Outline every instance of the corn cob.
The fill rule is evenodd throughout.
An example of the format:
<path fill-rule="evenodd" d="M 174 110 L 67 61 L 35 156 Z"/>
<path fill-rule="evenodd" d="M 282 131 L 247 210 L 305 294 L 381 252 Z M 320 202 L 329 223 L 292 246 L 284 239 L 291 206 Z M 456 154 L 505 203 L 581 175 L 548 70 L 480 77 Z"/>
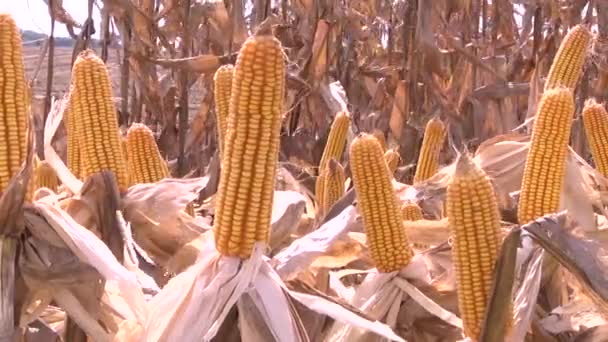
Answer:
<path fill-rule="evenodd" d="M 595 165 L 599 172 L 606 177 L 608 177 L 608 114 L 603 105 L 600 104 L 591 99 L 586 102 L 582 112 L 584 127 L 591 152 Z"/>
<path fill-rule="evenodd" d="M 11 16 L 7 14 L 0 14 L 0 119 L 3 124 L 0 130 L 0 166 L 0 192 L 4 190 L 13 176 L 18 173 L 26 157 L 27 149 L 26 132 L 28 128 L 29 103 L 28 88 L 25 77 L 22 53 L 22 43 L 19 29 Z"/>
<path fill-rule="evenodd" d="M 414 202 L 405 202 L 401 207 L 401 211 L 402 219 L 405 221 L 415 221 L 423 219 L 423 216 L 421 208 Z"/>
<path fill-rule="evenodd" d="M 385 160 L 389 169 L 390 174 L 393 175 L 398 166 L 400 161 L 400 157 L 398 152 L 393 149 L 389 149 L 388 151 L 387 149 L 384 155 Z"/>
<path fill-rule="evenodd" d="M 214 97 L 216 109 L 217 132 L 218 136 L 218 142 L 220 157 L 222 153 L 227 126 L 227 120 L 229 109 L 232 81 L 234 69 L 234 65 L 223 65 L 218 69 L 214 75 Z"/>
<path fill-rule="evenodd" d="M 120 190 L 123 191 L 127 189 L 129 181 L 125 159 L 122 152 L 120 139 L 117 133 L 119 131 L 116 112 L 112 98 L 111 84 L 107 69 L 102 60 L 96 56 L 92 50 L 85 50 L 79 54 L 74 64 L 72 74 L 73 89 L 70 99 L 70 115 L 74 115 L 76 137 L 79 149 L 82 171 L 81 178 L 86 178 L 93 174 L 105 170 L 113 171 Z"/>
<path fill-rule="evenodd" d="M 127 155 L 129 156 L 128 168 L 131 185 L 143 183 L 155 183 L 162 179 L 170 176 L 167 165 L 161 155 L 157 145 L 152 131 L 146 125 L 139 123 L 133 123 L 130 127 L 127 133 L 126 142 Z"/>
<path fill-rule="evenodd" d="M 416 221 L 423 220 L 423 216 L 421 208 L 414 202 L 408 202 L 403 203 L 401 207 L 401 211 L 402 219 L 405 223 L 406 227 L 411 224 L 412 221 Z M 418 249 L 426 249 L 430 247 L 429 245 L 417 242 L 413 242 L 411 247 Z"/>
<path fill-rule="evenodd" d="M 75 117 L 70 110 L 70 99 L 68 99 L 68 105 L 66 106 L 64 115 L 65 117 L 65 122 L 67 137 L 67 165 L 70 171 L 77 179 L 82 179 L 82 169 L 80 157 L 80 151 L 77 139 L 77 133 L 76 126 Z M 69 96 L 71 97 L 73 92 L 73 88 L 71 88 Z"/>
<path fill-rule="evenodd" d="M 39 189 L 44 187 L 56 192 L 59 185 L 59 181 L 56 173 L 54 169 L 50 165 L 47 161 L 43 160 L 44 161 L 38 161 L 35 170 L 34 178 L 35 182 L 35 189 Z"/>
<path fill-rule="evenodd" d="M 315 199 L 320 213 L 322 212 L 322 208 L 324 201 L 323 197 L 324 193 L 325 185 L 326 172 L 324 171 L 317 176 L 315 184 Z"/>
<path fill-rule="evenodd" d="M 447 187 L 447 213 L 450 230 L 454 238 L 452 251 L 457 284 L 459 310 L 463 323 L 465 335 L 477 342 L 480 332 L 480 326 L 483 320 L 492 285 L 494 267 L 500 248 L 500 217 L 496 198 L 490 180 L 483 171 L 475 165 L 468 155 L 462 155 L 457 159 L 455 171 Z"/>
<path fill-rule="evenodd" d="M 580 77 L 592 36 L 589 30 L 584 25 L 577 25 L 568 32 L 562 41 L 551 66 L 544 87 L 545 91 L 551 89 L 562 86 L 572 89 L 574 89 Z"/>
<path fill-rule="evenodd" d="M 431 177 L 436 173 L 439 166 L 439 155 L 445 139 L 445 126 L 439 119 L 433 118 L 428 122 L 426 126 L 422 144 L 414 178 L 414 183 L 423 181 Z"/>
<path fill-rule="evenodd" d="M 122 136 L 119 132 L 119 135 L 121 143 L 121 149 L 125 160 L 128 164 L 128 160 L 127 143 L 127 138 Z"/>
<path fill-rule="evenodd" d="M 380 272 L 389 272 L 398 271 L 409 263 L 414 255 L 409 243 L 401 217 L 400 208 L 391 180 L 380 143 L 370 134 L 364 133 L 354 139 L 351 145 L 349 155 L 354 186 L 357 195 L 358 207 L 362 217 L 368 245 L 371 252 L 371 256 Z"/>
<path fill-rule="evenodd" d="M 214 228 L 216 248 L 222 255 L 239 257 L 245 259 L 251 255 L 255 242 L 268 242 L 273 200 L 273 194 L 278 158 L 279 137 L 282 118 L 282 105 L 285 82 L 285 60 L 280 42 L 272 36 L 260 35 L 248 38 L 242 46 L 235 65 L 224 150 L 224 155 L 216 201 Z"/>
<path fill-rule="evenodd" d="M 344 195 L 345 176 L 344 169 L 333 157 L 328 163 L 324 173 L 324 186 L 321 207 L 321 212 L 326 213 L 334 204 L 337 201 Z"/>
<path fill-rule="evenodd" d="M 573 93 L 569 88 L 556 88 L 545 92 L 539 104 L 532 133 L 528 155 L 525 164 L 518 207 L 518 219 L 520 224 L 524 224 L 550 213 L 557 211 L 559 207 L 560 195 L 563 185 L 569 137 L 574 110 Z"/>
<path fill-rule="evenodd" d="M 377 129 L 375 129 L 372 131 L 372 135 L 378 140 L 381 145 L 383 149 L 383 151 L 387 151 L 388 147 L 384 134 L 381 130 Z"/>
<path fill-rule="evenodd" d="M 318 175 L 315 185 L 315 197 L 318 204 L 323 203 L 324 183 L 325 178 L 323 176 L 324 171 L 328 161 L 333 158 L 339 162 L 346 144 L 346 137 L 351 120 L 349 115 L 343 111 L 336 114 L 336 115 L 332 124 L 324 150 L 319 164 Z"/>
<path fill-rule="evenodd" d="M 345 112 L 338 112 L 336 115 L 332 124 L 322 156 L 319 165 L 319 174 L 321 174 L 325 168 L 329 160 L 334 157 L 339 163 L 346 144 L 346 137 L 351 120 L 349 115 Z"/>

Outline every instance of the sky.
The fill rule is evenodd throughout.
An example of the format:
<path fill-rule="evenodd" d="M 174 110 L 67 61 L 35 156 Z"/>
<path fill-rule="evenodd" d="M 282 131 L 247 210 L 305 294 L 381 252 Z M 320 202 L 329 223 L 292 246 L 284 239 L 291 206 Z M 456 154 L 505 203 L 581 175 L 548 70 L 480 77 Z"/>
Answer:
<path fill-rule="evenodd" d="M 30 30 L 46 34 L 50 34 L 50 18 L 47 5 L 43 0 L 0 0 L 0 13 L 7 13 L 11 14 L 21 29 Z M 83 23 L 87 17 L 87 1 L 83 0 L 63 0 L 63 6 L 74 19 L 79 23 Z M 55 37 L 69 37 L 68 31 L 66 30 L 65 25 L 56 23 L 55 28 Z M 98 9 L 94 6 L 93 11 L 96 30 L 95 38 L 99 38 L 99 29 L 100 19 Z M 76 29 L 77 34 L 80 29 Z"/>

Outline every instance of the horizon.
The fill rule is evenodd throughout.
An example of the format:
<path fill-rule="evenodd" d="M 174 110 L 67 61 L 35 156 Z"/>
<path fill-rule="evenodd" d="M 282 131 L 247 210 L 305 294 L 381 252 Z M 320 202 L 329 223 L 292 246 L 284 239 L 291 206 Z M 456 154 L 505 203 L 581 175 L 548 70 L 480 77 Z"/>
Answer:
<path fill-rule="evenodd" d="M 27 30 L 49 35 L 51 28 L 51 22 L 47 4 L 42 0 L 24 0 L 10 2 L 0 1 L 0 13 L 7 13 L 12 16 L 21 30 Z M 86 20 L 88 13 L 87 3 L 80 0 L 63 0 L 63 7 L 76 21 L 82 24 Z M 96 32 L 92 37 L 96 39 L 100 38 L 99 32 L 101 17 L 97 7 L 93 5 L 93 18 Z M 54 37 L 58 37 L 66 38 L 70 37 L 65 25 L 56 21 L 54 31 Z M 75 28 L 75 32 L 77 35 L 81 29 Z"/>

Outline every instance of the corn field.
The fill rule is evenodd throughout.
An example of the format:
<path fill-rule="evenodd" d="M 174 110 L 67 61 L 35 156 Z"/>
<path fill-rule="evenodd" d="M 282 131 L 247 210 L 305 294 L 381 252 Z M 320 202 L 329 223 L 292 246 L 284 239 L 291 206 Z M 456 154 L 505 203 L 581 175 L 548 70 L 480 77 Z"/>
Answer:
<path fill-rule="evenodd" d="M 34 57 L 10 13 L 0 16 L 0 341 L 93 341 L 336 342 L 340 341 L 597 342 L 608 340 L 608 0 L 274 0 L 82 0 L 89 16 L 78 23 L 59 0 L 45 0 L 52 27 L 65 25 L 74 43 L 70 53 L 60 54 L 52 31 Z M 101 23 L 94 20 L 93 9 L 100 11 Z"/>

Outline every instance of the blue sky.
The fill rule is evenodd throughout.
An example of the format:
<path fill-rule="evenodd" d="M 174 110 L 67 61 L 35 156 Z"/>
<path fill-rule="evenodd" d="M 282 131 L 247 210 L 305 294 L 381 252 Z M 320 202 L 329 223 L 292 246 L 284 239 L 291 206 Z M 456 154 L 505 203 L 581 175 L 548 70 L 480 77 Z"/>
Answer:
<path fill-rule="evenodd" d="M 10 13 L 16 21 L 20 28 L 48 34 L 50 33 L 50 18 L 47 6 L 43 0 L 0 0 L 0 13 Z M 63 0 L 64 7 L 72 16 L 78 22 L 83 23 L 87 16 L 87 1 L 83 0 Z M 55 37 L 65 37 L 69 36 L 64 24 L 55 24 Z M 100 23 L 98 9 L 94 6 L 94 17 L 96 29 L 98 32 Z M 98 38 L 99 36 L 97 31 L 94 37 Z M 78 34 L 78 29 L 75 30 Z"/>

